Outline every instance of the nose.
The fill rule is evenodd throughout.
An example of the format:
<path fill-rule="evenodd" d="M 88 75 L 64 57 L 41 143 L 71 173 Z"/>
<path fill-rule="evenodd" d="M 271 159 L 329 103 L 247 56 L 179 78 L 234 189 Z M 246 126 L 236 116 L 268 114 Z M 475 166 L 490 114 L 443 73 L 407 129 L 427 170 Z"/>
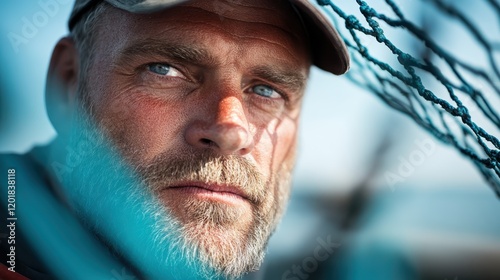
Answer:
<path fill-rule="evenodd" d="M 202 118 L 194 121 L 187 128 L 185 134 L 185 138 L 188 144 L 197 148 L 212 149 L 223 155 L 228 155 L 232 154 L 239 155 L 244 155 L 251 152 L 254 145 L 248 122 L 246 118 L 242 103 L 236 96 L 227 96 L 216 102 L 214 106 L 208 106 L 205 113 Z"/>

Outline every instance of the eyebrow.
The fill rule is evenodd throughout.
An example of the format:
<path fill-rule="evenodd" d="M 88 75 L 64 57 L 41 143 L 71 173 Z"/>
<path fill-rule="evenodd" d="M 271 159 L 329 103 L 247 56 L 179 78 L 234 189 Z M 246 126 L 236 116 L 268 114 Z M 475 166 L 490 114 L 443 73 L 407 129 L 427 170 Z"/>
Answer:
<path fill-rule="evenodd" d="M 297 71 L 289 70 L 284 70 L 274 66 L 262 66 L 252 69 L 251 74 L 253 75 L 269 81 L 276 84 L 284 86 L 289 89 L 294 91 L 298 91 L 302 90 L 305 86 L 307 78 L 306 75 L 301 73 Z"/>
<path fill-rule="evenodd" d="M 183 45 L 168 43 L 161 41 L 159 41 L 152 39 L 138 42 L 126 48 L 121 54 L 119 60 L 122 61 L 126 61 L 132 57 L 144 57 L 159 56 L 166 57 L 195 65 L 211 65 L 215 64 L 215 58 L 209 54 L 206 50 Z"/>

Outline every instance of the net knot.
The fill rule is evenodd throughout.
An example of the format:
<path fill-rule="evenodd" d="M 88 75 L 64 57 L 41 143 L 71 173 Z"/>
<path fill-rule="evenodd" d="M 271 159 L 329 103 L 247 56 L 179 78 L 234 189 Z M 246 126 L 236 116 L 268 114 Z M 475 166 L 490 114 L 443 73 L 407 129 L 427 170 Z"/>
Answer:
<path fill-rule="evenodd" d="M 346 19 L 345 20 L 345 25 L 347 29 L 351 29 L 355 28 L 359 26 L 359 22 L 355 16 L 351 15 L 349 17 L 348 15 Z"/>
<path fill-rule="evenodd" d="M 398 56 L 398 61 L 403 65 L 409 65 L 413 58 L 412 57 L 412 56 L 406 53 L 401 52 Z"/>
<path fill-rule="evenodd" d="M 372 7 L 371 7 L 366 4 L 368 3 L 362 2 L 360 5 L 360 10 L 365 16 L 372 17 L 378 14 L 377 13 Z"/>
<path fill-rule="evenodd" d="M 465 120 L 470 120 L 470 114 L 469 116 L 468 111 L 466 107 L 462 106 L 458 106 L 456 109 L 456 111 L 457 115 L 462 116 L 462 119 Z"/>
<path fill-rule="evenodd" d="M 382 29 L 377 21 L 371 18 L 368 18 L 367 20 L 372 28 L 373 32 L 374 30 L 374 35 L 377 41 L 381 43 L 383 43 L 386 39 L 383 29 Z"/>

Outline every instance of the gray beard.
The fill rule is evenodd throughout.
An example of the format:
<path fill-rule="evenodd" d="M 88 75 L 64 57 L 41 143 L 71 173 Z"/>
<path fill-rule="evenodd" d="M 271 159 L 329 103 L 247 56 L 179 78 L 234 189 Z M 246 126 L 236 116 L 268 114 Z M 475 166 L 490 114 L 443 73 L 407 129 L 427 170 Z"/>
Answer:
<path fill-rule="evenodd" d="M 272 190 L 280 193 L 274 193 L 269 212 L 263 213 L 254 208 L 253 215 L 253 223 L 247 233 L 230 229 L 230 224 L 241 216 L 238 210 L 224 205 L 201 201 L 186 201 L 187 209 L 192 219 L 186 223 L 180 222 L 159 200 L 151 177 L 140 167 L 131 168 L 118 154 L 115 147 L 107 142 L 108 137 L 81 114 L 79 118 L 73 122 L 73 132 L 66 143 L 79 155 L 78 163 L 61 182 L 80 219 L 99 236 L 116 252 L 150 278 L 175 279 L 196 278 L 206 279 L 229 278 L 237 278 L 250 271 L 257 270 L 263 260 L 267 243 L 283 212 L 288 198 L 291 173 L 291 167 L 285 166 L 268 182 L 256 179 L 253 184 L 259 184 L 258 191 L 252 197 L 263 205 L 266 195 L 265 190 Z M 228 169 L 227 174 L 235 173 Z"/>

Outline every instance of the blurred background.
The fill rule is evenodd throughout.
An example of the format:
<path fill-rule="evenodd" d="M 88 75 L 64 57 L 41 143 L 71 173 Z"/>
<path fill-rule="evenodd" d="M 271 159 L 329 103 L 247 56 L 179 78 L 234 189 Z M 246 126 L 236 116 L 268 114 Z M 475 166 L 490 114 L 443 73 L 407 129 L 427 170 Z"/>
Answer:
<path fill-rule="evenodd" d="M 311 75 L 302 115 L 300 144 L 292 195 L 288 210 L 278 230 L 271 240 L 264 266 L 258 273 L 266 279 L 500 279 L 500 201 L 471 162 L 452 148 L 442 144 L 407 117 L 389 107 L 373 94 L 356 86 L 344 77 L 336 77 L 314 68 Z M 45 77 L 52 49 L 59 38 L 67 33 L 66 22 L 73 4 L 73 0 L 3 1 L 0 23 L 0 152 L 26 152 L 34 146 L 46 143 L 56 136 L 46 114 L 44 102 Z M 481 62 L 475 54 L 472 41 L 466 39 L 453 29 L 454 23 L 443 16 L 436 16 L 425 1 L 400 1 L 396 2 L 407 16 L 416 23 L 427 24 L 427 29 L 442 43 L 452 47 L 453 52 L 463 57 Z M 455 6 L 474 15 L 490 36 L 500 39 L 500 20 L 497 12 L 472 0 L 453 1 Z M 356 12 L 357 5 L 354 0 L 345 1 L 346 8 Z M 379 1 L 367 1 L 382 11 L 389 8 Z M 410 49 L 413 42 L 402 37 L 398 43 Z M 377 42 L 364 42 L 368 48 L 377 51 Z M 499 136 L 498 126 L 489 133 Z M 494 108 L 500 108 L 499 103 L 490 104 Z M 47 2 L 53 3 L 52 8 L 47 9 Z M 391 60 L 390 54 L 381 54 Z"/>

